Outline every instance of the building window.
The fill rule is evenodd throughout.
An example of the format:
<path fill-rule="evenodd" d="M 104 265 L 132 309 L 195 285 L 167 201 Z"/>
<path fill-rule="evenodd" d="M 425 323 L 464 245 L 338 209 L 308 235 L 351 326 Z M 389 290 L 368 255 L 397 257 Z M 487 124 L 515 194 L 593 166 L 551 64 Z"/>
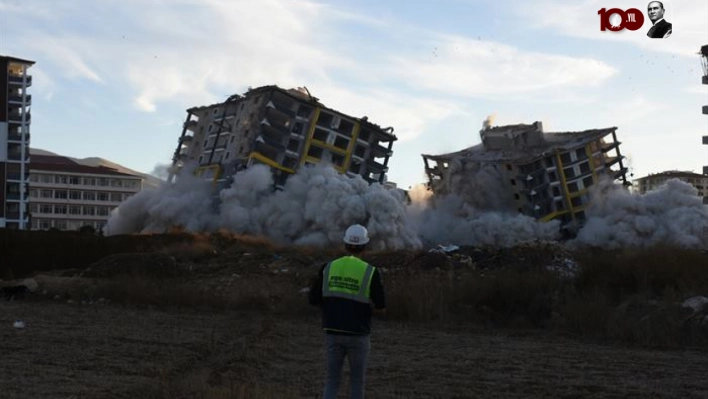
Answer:
<path fill-rule="evenodd" d="M 576 197 L 571 199 L 571 205 L 574 207 L 578 207 L 582 205 L 582 200 L 580 197 Z"/>
<path fill-rule="evenodd" d="M 580 164 L 580 168 L 581 174 L 585 174 L 590 172 L 590 169 L 589 162 L 584 162 Z"/>
<path fill-rule="evenodd" d="M 29 192 L 29 197 L 32 198 L 37 197 L 37 190 L 35 189 L 30 189 Z"/>
<path fill-rule="evenodd" d="M 122 194 L 120 193 L 111 193 L 110 196 L 110 201 L 113 202 L 121 202 L 122 200 Z"/>
<path fill-rule="evenodd" d="M 572 161 L 570 153 L 564 153 L 560 156 L 562 164 L 566 164 L 572 162 Z"/>
<path fill-rule="evenodd" d="M 97 207 L 97 215 L 100 216 L 108 216 L 109 214 L 109 208 L 107 207 Z"/>
<path fill-rule="evenodd" d="M 104 202 L 109 200 L 109 196 L 108 193 L 102 192 L 98 192 L 96 196 L 97 201 L 104 201 Z"/>
<path fill-rule="evenodd" d="M 366 153 L 366 147 L 362 146 L 357 144 L 354 151 L 354 155 L 361 158 L 364 158 Z"/>
<path fill-rule="evenodd" d="M 516 183 L 515 179 L 510 179 L 510 183 L 513 187 L 514 185 L 515 187 Z"/>
<path fill-rule="evenodd" d="M 292 132 L 298 135 L 301 135 L 302 133 L 303 128 L 303 124 L 299 122 L 296 122 L 293 127 Z"/>
<path fill-rule="evenodd" d="M 327 131 L 317 128 L 316 128 L 314 132 L 313 137 L 314 140 L 318 140 L 324 142 L 326 142 L 329 134 Z"/>
<path fill-rule="evenodd" d="M 323 149 L 319 147 L 313 146 L 311 146 L 308 151 L 307 155 L 314 158 L 319 159 L 321 159 L 323 154 Z"/>
<path fill-rule="evenodd" d="M 511 164 L 506 164 L 506 169 L 507 171 L 511 171 L 512 169 L 512 168 Z"/>
<path fill-rule="evenodd" d="M 96 184 L 96 179 L 94 178 L 90 178 L 84 177 L 86 178 L 83 178 L 84 185 L 91 186 L 95 186 Z"/>
<path fill-rule="evenodd" d="M 591 187 L 593 184 L 593 180 L 592 176 L 588 176 L 582 180 L 583 184 L 584 187 L 587 188 Z"/>
<path fill-rule="evenodd" d="M 575 182 L 571 183 L 570 182 L 567 186 L 568 190 L 570 193 L 577 192 L 578 190 L 578 184 Z"/>
<path fill-rule="evenodd" d="M 81 207 L 76 205 L 71 205 L 70 207 L 69 205 L 68 211 L 70 215 L 80 215 L 81 213 Z"/>
<path fill-rule="evenodd" d="M 287 149 L 290 151 L 294 152 L 298 152 L 299 148 L 299 140 L 295 139 L 290 139 Z"/>
<path fill-rule="evenodd" d="M 553 182 L 558 180 L 557 176 L 555 172 L 549 172 L 548 174 L 548 178 L 550 182 Z"/>
<path fill-rule="evenodd" d="M 339 167 L 343 166 L 344 161 L 345 159 L 343 155 L 337 154 L 331 154 L 332 162 L 335 166 Z"/>
<path fill-rule="evenodd" d="M 545 163 L 547 168 L 553 167 L 554 165 L 554 161 L 552 157 L 549 157 L 545 159 Z"/>
<path fill-rule="evenodd" d="M 39 176 L 34 174 L 30 175 L 30 182 L 39 182 Z"/>
<path fill-rule="evenodd" d="M 105 186 L 103 187 L 109 186 L 109 179 L 105 178 L 100 178 L 99 180 L 98 178 L 98 184 L 101 186 Z"/>
<path fill-rule="evenodd" d="M 565 175 L 566 179 L 570 179 L 575 177 L 575 172 L 573 167 L 571 167 L 563 170 L 563 171 Z"/>
<path fill-rule="evenodd" d="M 41 190 L 41 197 L 44 198 L 53 198 L 53 192 L 52 190 L 44 189 L 45 190 Z"/>
<path fill-rule="evenodd" d="M 46 219 L 42 219 L 41 221 L 40 219 L 39 225 L 40 229 L 45 230 L 47 230 L 51 228 L 51 221 Z"/>
<path fill-rule="evenodd" d="M 69 184 L 74 185 L 80 185 L 81 183 L 81 179 L 77 176 L 70 176 L 69 179 Z"/>
<path fill-rule="evenodd" d="M 39 208 L 38 204 L 34 203 L 30 204 L 30 213 L 38 213 L 39 209 Z"/>
<path fill-rule="evenodd" d="M 55 205 L 54 208 L 54 213 L 57 214 L 66 214 L 67 212 L 67 206 L 65 205 Z"/>
<path fill-rule="evenodd" d="M 57 199 L 67 199 L 68 197 L 68 192 L 65 190 L 55 190 L 54 194 L 54 198 Z"/>
<path fill-rule="evenodd" d="M 54 176 L 52 175 L 41 175 L 41 182 L 44 183 L 50 183 L 48 184 L 54 183 Z"/>
<path fill-rule="evenodd" d="M 56 177 L 55 182 L 58 184 L 68 184 L 68 176 L 64 175 L 59 175 L 57 176 Z"/>
<path fill-rule="evenodd" d="M 83 193 L 83 199 L 86 201 L 95 201 L 96 199 L 96 194 L 95 192 L 87 191 Z"/>
<path fill-rule="evenodd" d="M 516 200 L 520 200 L 520 197 L 518 193 L 517 193 L 515 194 L 514 195 L 514 199 Z"/>
<path fill-rule="evenodd" d="M 555 202 L 556 210 L 560 211 L 565 209 L 564 202 L 561 200 L 559 200 Z"/>
<path fill-rule="evenodd" d="M 339 136 L 337 136 L 334 143 L 334 146 L 343 149 L 347 150 L 349 143 L 349 139 Z"/>
<path fill-rule="evenodd" d="M 53 206 L 48 204 L 44 204 L 40 205 L 39 213 L 44 214 L 49 214 L 53 213 Z"/>
<path fill-rule="evenodd" d="M 82 210 L 83 210 L 83 215 L 95 216 L 96 211 L 94 206 L 84 206 Z"/>
<path fill-rule="evenodd" d="M 556 197 L 561 195 L 559 187 L 553 187 L 552 190 L 553 196 Z"/>
<path fill-rule="evenodd" d="M 72 200 L 81 200 L 81 192 L 79 191 L 70 191 L 69 194 L 69 198 Z"/>

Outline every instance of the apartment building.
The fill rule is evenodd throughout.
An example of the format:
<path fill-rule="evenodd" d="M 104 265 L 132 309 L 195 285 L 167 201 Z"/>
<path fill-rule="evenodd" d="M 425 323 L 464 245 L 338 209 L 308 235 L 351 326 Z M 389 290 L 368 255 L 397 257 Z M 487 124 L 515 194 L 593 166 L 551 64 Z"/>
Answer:
<path fill-rule="evenodd" d="M 90 226 L 98 231 L 103 229 L 112 212 L 120 203 L 141 190 L 143 183 L 142 177 L 119 172 L 112 168 L 85 166 L 65 157 L 59 156 L 33 155 L 29 167 L 30 171 L 29 208 L 31 215 L 31 230 L 43 230 L 54 228 L 61 230 L 77 230 L 84 226 Z"/>
<path fill-rule="evenodd" d="M 466 177 L 458 175 L 465 172 L 464 165 L 468 163 L 485 166 L 490 165 L 497 171 L 508 194 L 510 203 L 521 213 L 546 221 L 557 219 L 566 227 L 573 222 L 578 227 L 585 219 L 585 209 L 589 200 L 588 191 L 604 174 L 627 185 L 626 172 L 616 135 L 617 127 L 562 133 L 544 132 L 540 121 L 530 125 L 524 124 L 493 127 L 486 124 L 480 132 L 481 144 L 457 152 L 440 155 L 423 155 L 429 186 L 435 194 L 446 194 L 454 191 L 453 182 Z M 453 162 L 464 167 L 451 168 Z"/>
<path fill-rule="evenodd" d="M 697 190 L 697 195 L 703 198 L 703 204 L 708 204 L 708 175 L 697 174 L 692 172 L 680 171 L 666 171 L 639 178 L 634 180 L 634 186 L 638 193 L 642 194 L 656 189 L 663 185 L 668 179 L 678 179 L 691 185 Z"/>
<path fill-rule="evenodd" d="M 188 109 L 186 119 L 173 158 L 173 172 L 190 162 L 198 164 L 197 174 L 227 185 L 230 176 L 254 164 L 264 164 L 271 167 L 276 187 L 282 187 L 288 177 L 300 167 L 324 162 L 330 164 L 341 173 L 351 176 L 360 175 L 369 182 L 385 183 L 393 142 L 397 140 L 391 127 L 383 128 L 369 121 L 367 117 L 357 118 L 326 107 L 305 88 L 283 89 L 276 86 L 265 86 L 249 90 L 242 95 L 233 95 L 222 103 Z"/>
<path fill-rule="evenodd" d="M 28 70 L 35 62 L 12 57 L 0 55 L 0 228 L 21 229 L 27 229 L 29 224 L 27 188 L 29 181 L 29 147 L 30 143 L 31 99 L 28 90 L 32 83 L 32 77 L 28 74 Z"/>
<path fill-rule="evenodd" d="M 701 47 L 700 53 L 703 73 L 702 80 L 702 84 L 708 85 L 708 44 Z M 708 116 L 708 104 L 703 106 L 702 107 L 702 114 Z M 702 138 L 703 145 L 708 145 L 708 135 L 704 135 Z M 708 176 L 708 165 L 703 167 L 703 174 Z"/>

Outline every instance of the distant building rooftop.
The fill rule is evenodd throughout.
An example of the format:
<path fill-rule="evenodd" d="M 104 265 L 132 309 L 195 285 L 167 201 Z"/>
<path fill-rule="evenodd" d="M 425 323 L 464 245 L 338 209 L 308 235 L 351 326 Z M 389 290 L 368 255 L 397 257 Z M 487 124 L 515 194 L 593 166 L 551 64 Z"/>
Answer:
<path fill-rule="evenodd" d="M 670 178 L 708 178 L 708 176 L 687 171 L 663 171 L 665 172 L 654 173 L 640 178 L 634 179 L 638 181 L 647 179 L 663 177 Z"/>
<path fill-rule="evenodd" d="M 483 143 L 455 152 L 437 155 L 423 155 L 423 157 L 433 160 L 443 160 L 463 157 L 469 160 L 490 163 L 501 163 L 505 162 L 516 163 L 529 162 L 552 154 L 557 150 L 565 151 L 577 148 L 589 142 L 597 140 L 616 131 L 617 127 L 587 130 L 576 132 L 554 132 L 544 133 L 540 121 L 533 124 L 525 124 L 491 127 L 487 127 L 480 132 Z"/>
<path fill-rule="evenodd" d="M 140 178 L 141 177 L 116 171 L 118 170 L 105 167 L 96 167 L 79 164 L 68 158 L 60 156 L 32 155 L 30 163 L 30 170 L 35 170 L 72 173 L 98 174 L 119 176 Z"/>

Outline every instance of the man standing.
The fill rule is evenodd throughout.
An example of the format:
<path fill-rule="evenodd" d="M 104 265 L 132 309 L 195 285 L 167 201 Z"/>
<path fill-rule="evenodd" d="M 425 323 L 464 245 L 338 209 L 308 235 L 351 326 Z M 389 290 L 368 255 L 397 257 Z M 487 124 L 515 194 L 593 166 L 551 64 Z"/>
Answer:
<path fill-rule="evenodd" d="M 653 1 L 648 4 L 648 11 L 649 19 L 652 21 L 653 25 L 647 33 L 647 36 L 651 38 L 666 38 L 670 36 L 672 32 L 672 24 L 663 19 L 665 11 L 663 3 L 657 1 Z"/>
<path fill-rule="evenodd" d="M 349 255 L 341 257 L 323 266 L 310 289 L 309 298 L 310 304 L 322 307 L 322 325 L 325 332 L 325 344 L 327 355 L 326 367 L 327 371 L 323 399 L 336 399 L 340 384 L 344 358 L 348 359 L 350 374 L 350 399 L 364 399 L 366 363 L 370 347 L 369 337 L 371 328 L 372 305 L 377 311 L 385 314 L 385 296 L 382 281 L 377 269 L 359 258 L 369 240 L 367 228 L 357 224 L 349 227 L 345 232 L 344 241 L 345 249 Z"/>

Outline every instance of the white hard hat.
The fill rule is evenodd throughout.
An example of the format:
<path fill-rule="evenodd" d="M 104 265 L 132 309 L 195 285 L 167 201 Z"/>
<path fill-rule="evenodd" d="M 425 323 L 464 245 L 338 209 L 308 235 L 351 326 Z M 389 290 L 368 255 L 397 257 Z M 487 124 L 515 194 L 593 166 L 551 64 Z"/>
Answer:
<path fill-rule="evenodd" d="M 354 245 L 364 245 L 369 242 L 368 231 L 364 226 L 357 224 L 351 226 L 346 230 L 343 241 L 347 244 Z"/>

